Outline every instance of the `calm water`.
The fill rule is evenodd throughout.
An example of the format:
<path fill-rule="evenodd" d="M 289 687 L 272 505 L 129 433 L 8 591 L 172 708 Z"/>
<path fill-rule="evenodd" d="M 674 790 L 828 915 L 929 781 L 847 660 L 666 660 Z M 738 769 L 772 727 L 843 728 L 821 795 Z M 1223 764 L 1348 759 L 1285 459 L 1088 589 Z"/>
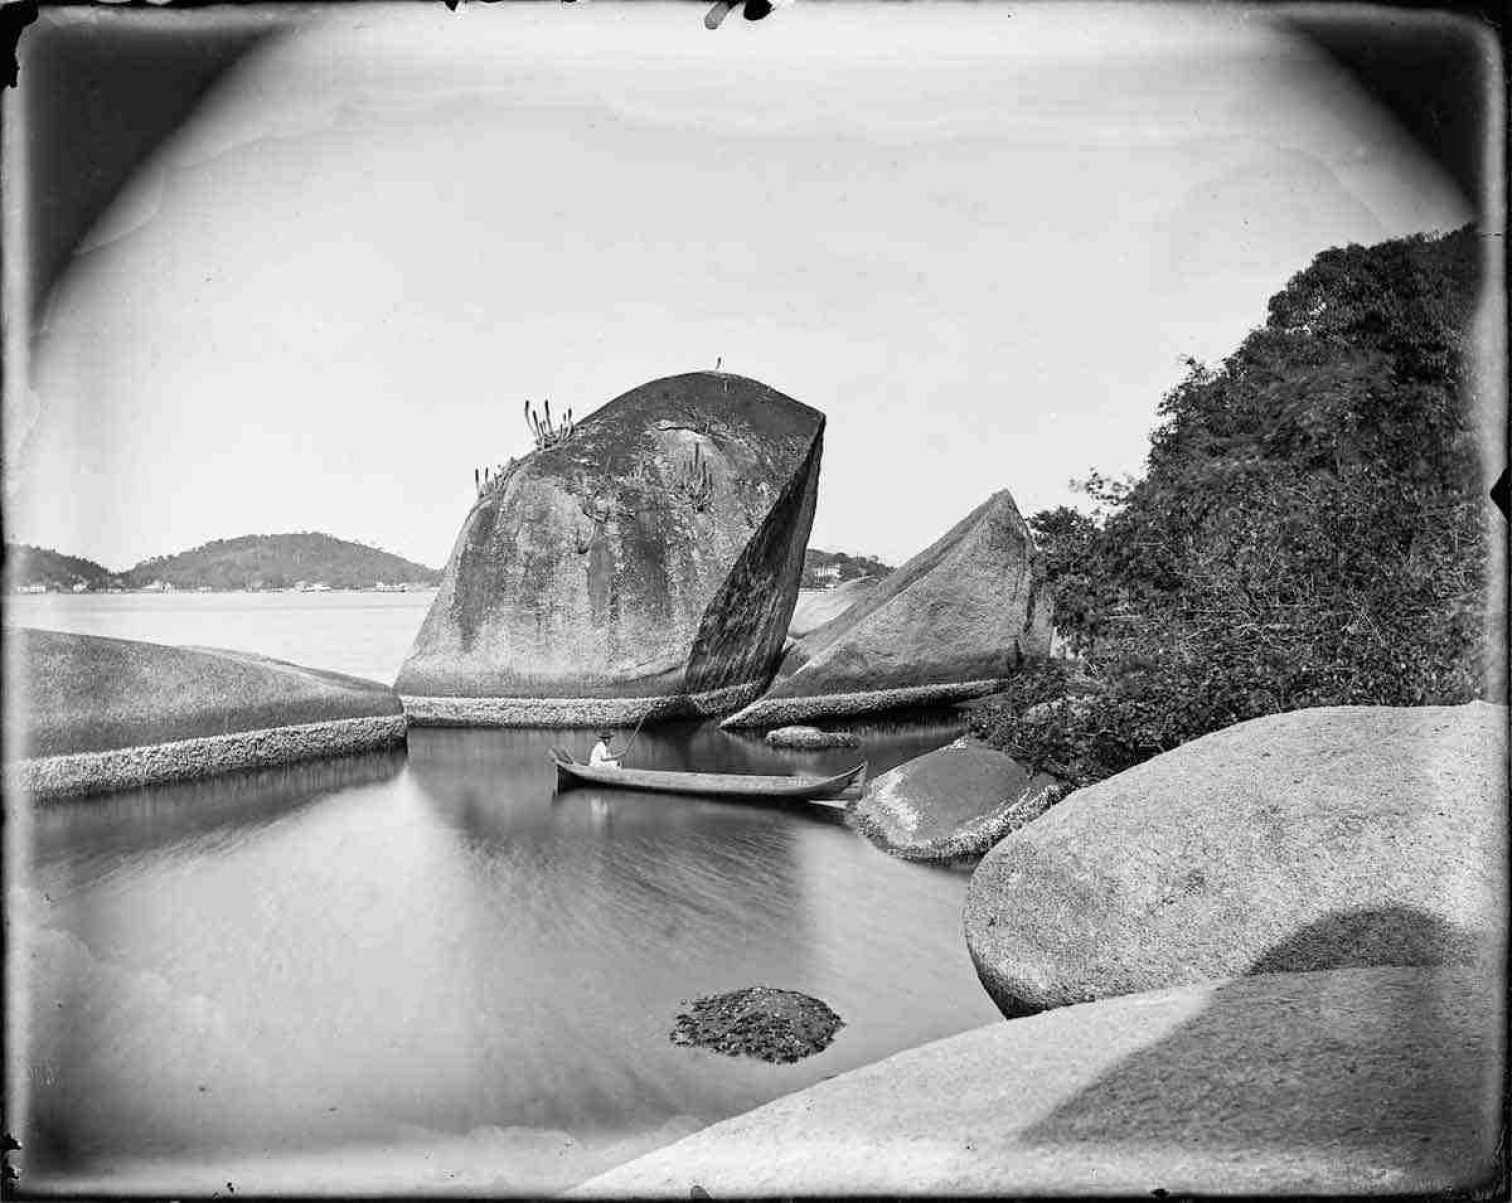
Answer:
<path fill-rule="evenodd" d="M 833 815 L 580 788 L 556 796 L 547 747 L 588 748 L 586 732 L 417 730 L 406 754 L 361 757 L 40 809 L 22 831 L 33 868 L 7 899 L 25 987 L 26 1178 L 34 1186 L 211 1192 L 233 1181 L 237 1191 L 553 1191 L 701 1126 L 881 1056 L 997 1018 L 971 967 L 960 931 L 965 875 L 899 862 L 875 851 Z M 239 617 L 224 594 L 126 608 L 136 626 L 87 628 L 126 635 L 169 619 L 194 642 L 228 645 L 388 678 L 404 653 L 382 620 L 371 633 L 354 612 L 367 604 L 418 623 L 428 599 L 397 594 L 246 597 Z M 825 999 L 846 1021 L 830 1049 L 794 1066 L 773 1066 L 671 1045 L 667 1036 L 684 999 L 755 983 L 792 987 Z M 833 771 L 854 762 L 855 752 L 779 753 L 708 724 L 642 731 L 628 763 L 656 767 Z M 861 727 L 874 772 L 947 741 L 958 728 L 947 722 Z"/>

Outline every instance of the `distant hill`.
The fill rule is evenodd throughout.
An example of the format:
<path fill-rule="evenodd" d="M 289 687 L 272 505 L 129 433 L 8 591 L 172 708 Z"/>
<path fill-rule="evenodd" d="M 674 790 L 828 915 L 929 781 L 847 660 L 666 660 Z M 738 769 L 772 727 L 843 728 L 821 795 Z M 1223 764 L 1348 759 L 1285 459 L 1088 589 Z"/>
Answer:
<path fill-rule="evenodd" d="M 439 571 L 374 548 L 312 531 L 277 535 L 253 535 L 214 541 L 178 554 L 146 560 L 121 575 L 127 588 L 143 588 L 159 580 L 178 589 L 277 589 L 303 584 L 324 584 L 333 588 L 370 588 L 377 584 L 417 583 L 431 585 L 438 583 Z"/>
<path fill-rule="evenodd" d="M 96 562 L 83 558 L 65 555 L 53 550 L 29 545 L 5 544 L 5 584 L 7 588 L 16 589 L 39 586 L 54 590 L 68 590 L 81 583 L 92 589 L 105 588 L 115 580 L 115 574 Z"/>
<path fill-rule="evenodd" d="M 892 567 L 873 557 L 865 556 L 855 556 L 841 552 L 831 552 L 810 548 L 805 551 L 804 567 L 800 587 L 806 589 L 826 588 L 845 581 L 865 576 L 884 576 L 893 571 Z"/>

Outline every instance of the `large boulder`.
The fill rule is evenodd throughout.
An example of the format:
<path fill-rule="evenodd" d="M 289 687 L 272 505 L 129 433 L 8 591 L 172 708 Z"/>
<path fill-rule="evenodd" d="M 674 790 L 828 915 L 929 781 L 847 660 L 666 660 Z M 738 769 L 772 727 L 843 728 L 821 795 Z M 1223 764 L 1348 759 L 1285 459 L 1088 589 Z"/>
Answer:
<path fill-rule="evenodd" d="M 958 701 L 1002 689 L 1024 657 L 1048 653 L 1052 604 L 1038 552 L 1009 492 L 997 492 L 936 542 L 885 578 L 863 598 L 789 647 L 765 696 L 723 721 L 725 726 L 771 726 L 820 718 Z"/>
<path fill-rule="evenodd" d="M 1455 708 L 1316 708 L 1260 718 L 1208 735 L 1070 796 L 1042 818 L 1005 838 L 979 864 L 969 886 L 965 915 L 967 943 L 984 986 L 1008 1016 L 1107 996 L 1242 974 L 1474 960 L 1500 954 L 1506 921 L 1507 710 L 1481 702 Z"/>
<path fill-rule="evenodd" d="M 854 826 L 881 848 L 906 859 L 956 862 L 980 856 L 1006 835 L 1040 816 L 1069 791 L 1068 785 L 1052 775 L 1030 771 L 1008 755 L 964 737 L 947 746 L 908 761 L 871 780 L 852 811 Z"/>
<path fill-rule="evenodd" d="M 407 723 L 397 694 L 382 684 L 239 652 L 168 646 L 136 641 L 20 628 L 10 633 L 16 671 L 19 755 L 14 768 L 14 785 L 36 798 L 97 793 L 404 744 Z"/>
<path fill-rule="evenodd" d="M 395 684 L 412 719 L 421 722 L 569 726 L 691 714 L 725 714 L 758 696 L 776 666 L 793 609 L 816 498 L 824 415 L 751 379 L 706 371 L 658 380 L 618 397 L 580 423 L 571 437 L 514 463 L 469 511 L 427 617 Z"/>
<path fill-rule="evenodd" d="M 793 615 L 789 624 L 789 635 L 795 638 L 801 638 L 834 619 L 872 592 L 881 578 L 866 576 L 843 582 L 830 589 L 800 591 Z"/>
<path fill-rule="evenodd" d="M 588 1198 L 965 1197 L 1070 1196 L 1444 1194 L 1490 1185 L 1496 1164 L 1503 1066 L 1501 978 L 1463 969 L 1390 968 L 1260 976 L 1106 1000 L 971 1030 L 839 1075 L 703 1130 L 579 1185 L 569 1195 Z"/>

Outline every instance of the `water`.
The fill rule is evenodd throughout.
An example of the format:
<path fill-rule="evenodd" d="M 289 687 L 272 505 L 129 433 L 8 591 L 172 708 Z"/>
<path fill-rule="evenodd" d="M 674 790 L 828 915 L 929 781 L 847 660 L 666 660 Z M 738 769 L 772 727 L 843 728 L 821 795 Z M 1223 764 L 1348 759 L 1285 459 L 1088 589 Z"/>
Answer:
<path fill-rule="evenodd" d="M 392 684 L 435 595 L 434 591 L 397 593 L 331 591 L 327 593 L 271 592 L 266 593 L 60 594 L 11 595 L 5 596 L 6 624 L 171 644 L 247 650 L 293 662 Z"/>
<path fill-rule="evenodd" d="M 32 871 L 8 898 L 22 989 L 25 1182 L 41 1188 L 206 1193 L 234 1182 L 237 1192 L 554 1191 L 714 1121 L 878 1058 L 997 1018 L 974 975 L 960 930 L 966 875 L 897 861 L 875 850 L 833 814 L 581 788 L 557 794 L 546 750 L 556 743 L 587 753 L 584 732 L 414 730 L 407 753 L 359 757 L 40 808 L 19 831 Z M 384 678 L 398 665 L 390 630 L 346 621 L 347 606 L 407 601 L 416 627 L 425 605 L 406 595 L 199 595 L 119 608 L 121 598 L 48 600 L 114 602 L 136 631 L 167 619 L 198 641 L 227 644 L 233 627 L 241 647 Z M 830 1049 L 792 1066 L 775 1066 L 672 1045 L 667 1038 L 683 1000 L 761 982 L 824 998 L 846 1021 Z M 643 730 L 628 762 L 643 767 L 832 772 L 855 763 L 856 751 L 782 752 L 706 723 Z M 959 726 L 945 721 L 859 727 L 874 773 L 953 738 Z M 293 649 L 321 646 L 323 659 Z"/>

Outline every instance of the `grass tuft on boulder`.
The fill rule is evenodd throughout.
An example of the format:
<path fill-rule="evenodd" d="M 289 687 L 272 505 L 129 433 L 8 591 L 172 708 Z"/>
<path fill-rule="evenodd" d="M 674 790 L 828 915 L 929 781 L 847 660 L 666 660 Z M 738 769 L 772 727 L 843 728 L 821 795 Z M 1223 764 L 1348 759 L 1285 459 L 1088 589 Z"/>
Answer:
<path fill-rule="evenodd" d="M 721 994 L 702 997 L 689 1004 L 691 1010 L 681 1013 L 669 1037 L 674 1044 L 706 1048 L 730 1056 L 748 1056 L 775 1063 L 792 1063 L 825 1049 L 844 1021 L 822 1001 L 798 992 L 763 986 L 755 986 Z"/>

